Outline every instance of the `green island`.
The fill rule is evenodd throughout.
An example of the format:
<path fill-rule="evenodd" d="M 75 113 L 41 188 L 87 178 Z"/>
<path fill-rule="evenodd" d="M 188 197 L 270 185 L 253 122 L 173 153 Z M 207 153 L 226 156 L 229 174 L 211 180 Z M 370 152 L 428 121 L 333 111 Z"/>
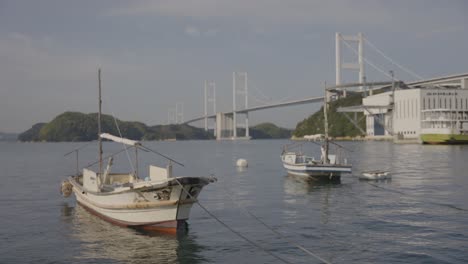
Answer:
<path fill-rule="evenodd" d="M 66 112 L 57 116 L 50 123 L 39 123 L 34 125 L 28 130 L 18 135 L 18 140 L 25 142 L 35 142 L 39 141 L 48 142 L 64 142 L 91 141 L 97 139 L 97 113 L 86 114 L 78 112 Z M 214 139 L 212 131 L 206 131 L 203 129 L 184 124 L 177 124 L 148 126 L 142 122 L 123 121 L 116 119 L 109 115 L 102 115 L 102 120 L 101 124 L 103 133 L 109 133 L 131 139 L 136 140 L 145 140 L 149 141 L 156 140 L 167 140 Z M 280 138 L 289 138 L 291 135 L 291 130 L 278 127 L 271 123 L 263 123 L 250 128 L 251 134 L 253 139 Z M 120 130 L 120 134 L 117 129 L 115 123 L 117 123 Z"/>
<path fill-rule="evenodd" d="M 361 132 L 355 127 L 353 123 L 348 120 L 343 113 L 337 112 L 338 107 L 342 107 L 358 105 L 362 105 L 362 96 L 359 94 L 350 94 L 345 98 L 341 98 L 337 100 L 330 102 L 328 111 L 329 135 L 335 138 L 344 138 L 361 136 Z M 307 118 L 297 124 L 296 128 L 291 135 L 296 138 L 300 138 L 306 135 L 324 134 L 324 124 L 323 105 L 319 110 Z M 363 113 L 357 113 L 357 120 L 360 120 L 359 125 L 364 131 L 366 125 L 363 117 Z"/>

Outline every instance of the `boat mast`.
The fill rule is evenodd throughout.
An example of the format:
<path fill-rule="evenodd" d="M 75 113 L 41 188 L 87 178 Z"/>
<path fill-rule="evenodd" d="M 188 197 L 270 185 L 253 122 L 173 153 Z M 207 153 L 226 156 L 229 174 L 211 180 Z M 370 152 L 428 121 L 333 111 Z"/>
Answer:
<path fill-rule="evenodd" d="M 329 163 L 328 154 L 329 150 L 328 133 L 328 119 L 327 115 L 328 101 L 328 92 L 326 86 L 326 81 L 324 85 L 325 86 L 325 90 L 324 107 L 324 124 L 325 136 L 325 140 L 324 149 L 325 147 L 324 156 L 324 163 L 327 164 Z"/>
<path fill-rule="evenodd" d="M 98 119 L 98 132 L 99 152 L 99 175 L 103 174 L 102 173 L 102 153 L 103 155 L 102 146 L 102 140 L 100 136 L 101 134 L 101 108 L 102 104 L 101 95 L 101 70 L 99 67 L 98 72 L 98 85 L 99 95 L 99 99 L 98 106 L 99 104 Z"/>

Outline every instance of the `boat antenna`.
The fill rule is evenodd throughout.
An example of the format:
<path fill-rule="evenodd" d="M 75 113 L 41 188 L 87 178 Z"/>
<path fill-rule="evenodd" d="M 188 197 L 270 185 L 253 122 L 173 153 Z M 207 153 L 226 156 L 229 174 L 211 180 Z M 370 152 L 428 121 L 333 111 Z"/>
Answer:
<path fill-rule="evenodd" d="M 102 146 L 102 140 L 100 136 L 101 134 L 101 108 L 102 104 L 101 95 L 101 70 L 99 67 L 98 72 L 98 85 L 99 95 L 99 99 L 98 106 L 99 104 L 98 119 L 98 132 L 99 152 L 99 175 L 103 174 L 102 173 L 102 153 L 103 155 Z"/>
<path fill-rule="evenodd" d="M 324 124 L 325 136 L 325 140 L 324 149 L 325 147 L 324 156 L 324 163 L 327 164 L 329 163 L 328 154 L 329 150 L 328 127 L 328 119 L 327 115 L 328 101 L 328 96 L 329 92 L 327 90 L 327 85 L 325 81 L 324 85 L 325 89 L 324 106 Z"/>

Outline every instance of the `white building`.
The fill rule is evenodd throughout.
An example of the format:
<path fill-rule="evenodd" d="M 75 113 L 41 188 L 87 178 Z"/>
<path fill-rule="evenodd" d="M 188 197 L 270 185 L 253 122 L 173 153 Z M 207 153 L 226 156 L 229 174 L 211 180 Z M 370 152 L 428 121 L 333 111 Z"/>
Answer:
<path fill-rule="evenodd" d="M 396 136 L 400 139 L 419 139 L 423 129 L 438 128 L 443 128 L 447 126 L 448 122 L 457 123 L 459 128 L 463 130 L 468 130 L 468 89 L 452 88 L 414 88 L 391 91 L 380 94 L 369 96 L 363 99 L 363 109 L 366 116 L 366 132 L 367 136 Z M 432 112 L 440 110 L 447 112 L 449 116 L 445 117 L 444 122 L 435 122 Z M 437 116 L 438 120 L 441 116 Z"/>

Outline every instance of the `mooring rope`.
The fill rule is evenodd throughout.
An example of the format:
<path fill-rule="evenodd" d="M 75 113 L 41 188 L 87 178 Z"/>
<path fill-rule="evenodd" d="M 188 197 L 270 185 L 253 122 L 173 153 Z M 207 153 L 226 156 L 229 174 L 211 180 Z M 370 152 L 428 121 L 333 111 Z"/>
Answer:
<path fill-rule="evenodd" d="M 219 223 L 236 235 L 253 245 L 258 248 L 262 250 L 266 253 L 275 258 L 285 263 L 292 263 L 285 259 L 273 253 L 266 248 L 257 243 L 235 230 L 225 223 L 220 219 L 213 214 L 188 192 L 178 180 L 177 178 L 174 178 L 178 184 L 179 184 L 182 189 L 190 198 L 195 200 L 198 205 L 209 215 Z"/>
<path fill-rule="evenodd" d="M 233 203 L 250 216 L 256 220 L 260 223 L 265 227 L 277 235 L 285 240 L 292 245 L 311 256 L 323 262 L 324 263 L 330 264 L 332 263 L 324 259 L 318 255 L 303 247 L 303 246 L 292 241 L 276 230 L 268 225 L 263 221 L 255 215 L 245 208 L 239 205 L 230 194 L 230 192 L 224 185 L 223 187 L 225 190 L 225 194 L 230 198 Z"/>
<path fill-rule="evenodd" d="M 406 193 L 402 191 L 389 189 L 369 182 L 365 182 L 368 184 L 376 188 L 378 188 L 386 191 L 400 194 L 405 195 L 405 197 L 418 201 L 419 201 L 418 199 L 410 196 Z M 445 204 L 431 201 L 426 201 L 427 203 L 440 206 L 446 207 L 457 210 L 462 211 L 468 211 L 468 209 L 463 208 L 453 205 L 449 204 Z"/>

